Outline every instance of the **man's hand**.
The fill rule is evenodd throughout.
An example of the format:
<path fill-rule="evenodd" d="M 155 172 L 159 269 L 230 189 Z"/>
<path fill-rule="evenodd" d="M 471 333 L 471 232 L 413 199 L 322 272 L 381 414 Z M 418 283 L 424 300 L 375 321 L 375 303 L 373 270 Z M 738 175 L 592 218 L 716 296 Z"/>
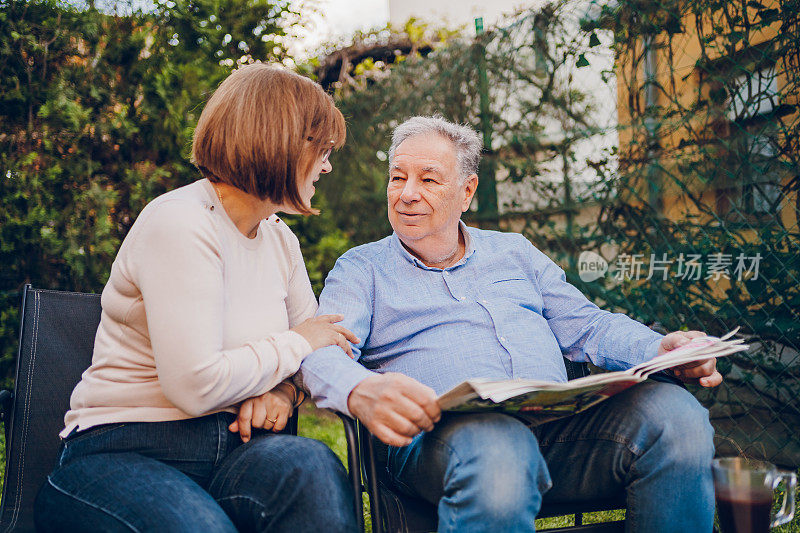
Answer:
<path fill-rule="evenodd" d="M 714 387 L 719 385 L 723 380 L 722 376 L 716 369 L 716 357 L 703 360 L 678 366 L 672 369 L 672 373 L 678 378 L 685 382 L 695 382 L 704 387 Z M 698 331 L 678 331 L 667 334 L 663 338 L 659 346 L 658 354 L 660 355 L 689 343 L 692 339 L 706 336 L 705 333 Z"/>
<path fill-rule="evenodd" d="M 411 443 L 413 437 L 422 431 L 430 431 L 441 416 L 435 392 L 429 387 L 424 385 L 412 378 L 396 373 L 388 373 L 368 377 L 359 383 L 350 393 L 348 399 L 348 409 L 356 417 L 377 437 L 386 444 L 396 446 L 405 446 Z"/>
<path fill-rule="evenodd" d="M 239 432 L 243 442 L 247 442 L 251 439 L 252 428 L 261 428 L 278 432 L 284 429 L 294 409 L 291 395 L 280 385 L 258 397 L 248 398 L 240 405 L 237 420 L 228 426 L 231 432 Z"/>

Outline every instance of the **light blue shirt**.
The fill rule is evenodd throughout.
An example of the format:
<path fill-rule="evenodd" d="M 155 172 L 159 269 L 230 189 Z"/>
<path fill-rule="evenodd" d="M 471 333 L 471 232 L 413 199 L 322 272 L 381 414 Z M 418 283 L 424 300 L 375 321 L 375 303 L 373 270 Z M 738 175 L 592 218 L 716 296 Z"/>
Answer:
<path fill-rule="evenodd" d="M 457 264 L 445 269 L 427 267 L 404 248 L 396 234 L 352 249 L 341 256 L 327 277 L 317 314 L 343 314 L 342 324 L 358 336 L 361 342 L 352 349 L 359 363 L 349 358 L 340 347 L 331 346 L 314 351 L 302 364 L 297 380 L 313 395 L 317 405 L 349 414 L 347 399 L 354 386 L 373 373 L 398 372 L 419 380 L 441 394 L 470 378 L 514 379 L 525 378 L 562 382 L 568 380 L 562 354 L 572 361 L 588 361 L 608 370 L 623 370 L 656 356 L 661 335 L 626 316 L 601 310 L 567 282 L 563 270 L 519 234 L 469 228 L 461 223 L 466 245 L 465 256 Z"/>

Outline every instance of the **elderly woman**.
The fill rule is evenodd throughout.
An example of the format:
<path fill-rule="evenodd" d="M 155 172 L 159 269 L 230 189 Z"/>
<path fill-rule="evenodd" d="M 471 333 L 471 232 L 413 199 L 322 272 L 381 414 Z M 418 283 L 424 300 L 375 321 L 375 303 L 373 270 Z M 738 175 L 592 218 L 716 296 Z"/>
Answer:
<path fill-rule="evenodd" d="M 300 398 L 290 379 L 304 358 L 317 348 L 337 344 L 349 352 L 353 334 L 337 324 L 342 316 L 313 317 L 317 307 L 296 237 L 275 213 L 314 213 L 310 206 L 316 180 L 332 169 L 328 156 L 345 141 L 344 119 L 327 94 L 310 80 L 281 69 L 258 64 L 238 68 L 219 87 L 203 111 L 194 134 L 192 156 L 205 178 L 158 197 L 144 208 L 122 244 L 102 296 L 102 316 L 96 339 L 92 364 L 74 390 L 62 434 L 63 448 L 56 468 L 40 492 L 36 507 L 37 526 L 42 530 L 153 531 L 355 531 L 351 492 L 343 466 L 326 446 L 314 440 L 279 434 Z"/>

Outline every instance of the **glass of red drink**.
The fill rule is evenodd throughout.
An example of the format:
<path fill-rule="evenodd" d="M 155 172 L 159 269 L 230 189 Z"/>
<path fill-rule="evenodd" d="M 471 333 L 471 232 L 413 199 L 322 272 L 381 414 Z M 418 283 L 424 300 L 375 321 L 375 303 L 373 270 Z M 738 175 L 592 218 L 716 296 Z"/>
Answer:
<path fill-rule="evenodd" d="M 791 521 L 794 515 L 797 478 L 795 473 L 779 471 L 775 466 L 768 462 L 753 460 L 742 457 L 713 459 L 712 468 L 721 533 L 766 533 L 773 527 L 779 526 Z M 774 492 L 782 482 L 786 484 L 781 508 L 774 518 L 771 514 Z"/>

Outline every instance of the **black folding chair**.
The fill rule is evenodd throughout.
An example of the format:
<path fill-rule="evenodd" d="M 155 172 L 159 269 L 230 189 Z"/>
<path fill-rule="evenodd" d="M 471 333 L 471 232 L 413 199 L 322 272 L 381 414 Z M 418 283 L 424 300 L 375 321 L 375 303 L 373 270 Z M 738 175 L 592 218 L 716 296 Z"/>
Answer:
<path fill-rule="evenodd" d="M 91 363 L 96 331 L 100 320 L 100 295 L 35 289 L 27 285 L 23 291 L 21 330 L 14 391 L 0 390 L 0 416 L 4 422 L 6 439 L 6 469 L 0 511 L 0 531 L 34 531 L 33 505 L 36 494 L 55 465 L 60 447 L 58 434 L 63 427 L 63 417 L 69 406 L 69 398 L 82 373 Z M 363 515 L 357 455 L 353 450 L 348 457 L 355 457 L 355 461 L 350 463 L 351 476 L 359 486 L 354 503 L 354 510 L 363 530 Z M 297 413 L 290 419 L 284 432 L 297 435 Z"/>
<path fill-rule="evenodd" d="M 366 486 L 361 489 L 366 491 L 369 497 L 373 533 L 418 533 L 436 531 L 438 519 L 437 507 L 424 500 L 410 496 L 395 489 L 390 481 L 387 466 L 387 446 L 376 438 L 362 424 L 340 414 L 345 426 L 348 439 L 357 437 L 362 468 L 362 473 Z M 543 505 L 537 518 L 543 518 L 559 516 L 573 516 L 575 525 L 554 530 L 559 532 L 582 533 L 614 533 L 624 531 L 624 519 L 593 524 L 583 524 L 583 513 L 621 509 L 625 508 L 625 494 L 621 492 L 607 499 Z M 565 359 L 569 380 L 590 374 L 587 364 L 575 363 Z M 356 449 L 354 441 L 349 447 Z"/>

